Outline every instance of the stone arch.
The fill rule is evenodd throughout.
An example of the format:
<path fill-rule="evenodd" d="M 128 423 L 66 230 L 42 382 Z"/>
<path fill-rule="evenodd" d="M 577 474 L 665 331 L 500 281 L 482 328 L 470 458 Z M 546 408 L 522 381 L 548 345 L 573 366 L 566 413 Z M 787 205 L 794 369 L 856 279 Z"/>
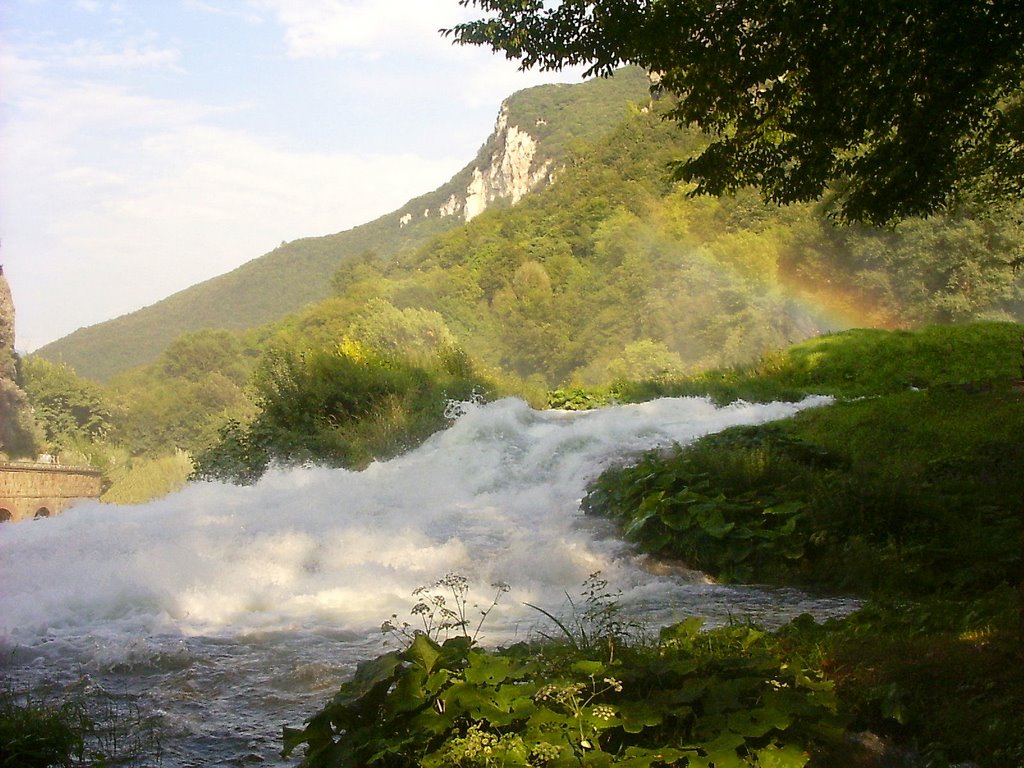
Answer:
<path fill-rule="evenodd" d="M 0 508 L 5 508 L 11 513 L 10 522 L 43 517 L 52 517 L 60 514 L 78 499 L 99 497 L 101 489 L 101 476 L 99 471 L 88 467 L 21 462 L 0 462 Z"/>
<path fill-rule="evenodd" d="M 11 511 L 5 508 L 0 507 L 0 523 L 8 522 L 12 520 L 13 515 Z"/>

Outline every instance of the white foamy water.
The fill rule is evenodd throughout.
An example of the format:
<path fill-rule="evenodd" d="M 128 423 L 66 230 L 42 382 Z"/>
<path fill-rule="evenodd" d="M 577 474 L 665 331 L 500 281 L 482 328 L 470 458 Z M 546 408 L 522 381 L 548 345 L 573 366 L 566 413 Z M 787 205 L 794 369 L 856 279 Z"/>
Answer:
<path fill-rule="evenodd" d="M 797 592 L 719 587 L 692 574 L 656 575 L 604 523 L 583 517 L 578 506 L 587 485 L 604 468 L 646 450 L 670 446 L 725 427 L 782 418 L 825 401 L 815 397 L 798 404 L 736 405 L 719 409 L 703 399 L 674 398 L 583 413 L 533 411 L 519 399 L 469 406 L 454 425 L 409 454 L 358 473 L 318 467 L 272 471 L 251 488 L 201 482 L 151 504 L 127 507 L 84 502 L 58 517 L 0 527 L 0 670 L 21 686 L 44 680 L 66 683 L 86 677 L 93 685 L 134 697 L 145 711 L 160 713 L 166 730 L 164 765 L 277 764 L 281 724 L 297 725 L 317 708 L 358 661 L 381 652 L 380 623 L 394 613 L 407 618 L 413 589 L 454 571 L 470 579 L 474 601 L 489 603 L 493 581 L 512 585 L 485 626 L 485 643 L 527 636 L 543 619 L 526 601 L 557 612 L 590 574 L 599 570 L 633 613 L 657 624 L 697 614 L 716 624 L 732 618 L 778 623 L 802 612 L 841 613 L 850 609 L 848 602 L 812 599 Z"/>

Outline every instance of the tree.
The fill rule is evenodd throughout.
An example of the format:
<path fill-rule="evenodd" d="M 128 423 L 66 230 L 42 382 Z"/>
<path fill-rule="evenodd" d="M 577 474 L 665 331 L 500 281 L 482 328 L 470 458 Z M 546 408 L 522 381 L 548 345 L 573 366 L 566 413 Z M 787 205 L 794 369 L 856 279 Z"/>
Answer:
<path fill-rule="evenodd" d="M 161 355 L 158 363 L 165 377 L 183 379 L 189 381 L 199 381 L 215 370 L 240 385 L 247 381 L 251 365 L 246 358 L 247 350 L 238 335 L 225 330 L 205 329 L 183 334 L 172 341 Z"/>
<path fill-rule="evenodd" d="M 349 328 L 349 337 L 380 355 L 397 357 L 426 363 L 436 356 L 439 351 L 456 345 L 456 341 L 440 313 L 432 310 L 415 307 L 400 309 L 384 299 L 378 298 L 369 301 L 361 313 L 355 317 Z"/>
<path fill-rule="evenodd" d="M 523 68 L 557 69 L 569 65 L 587 65 L 589 74 L 609 75 L 618 65 L 636 64 L 655 74 L 660 89 L 676 97 L 668 113 L 682 124 L 695 124 L 713 138 L 702 152 L 674 164 L 676 178 L 695 183 L 695 193 L 723 194 L 748 186 L 758 187 L 766 200 L 781 203 L 826 199 L 837 218 L 879 224 L 947 209 L 966 199 L 998 200 L 1018 194 L 1024 179 L 1024 4 L 1018 0 L 577 0 L 460 0 L 461 4 L 479 7 L 487 16 L 443 31 L 460 44 L 488 45 L 521 62 Z"/>
<path fill-rule="evenodd" d="M 104 437 L 110 429 L 111 413 L 102 387 L 78 376 L 70 366 L 51 362 L 33 354 L 22 361 L 24 388 L 38 421 L 43 428 L 48 446 L 54 451 L 93 442 Z"/>

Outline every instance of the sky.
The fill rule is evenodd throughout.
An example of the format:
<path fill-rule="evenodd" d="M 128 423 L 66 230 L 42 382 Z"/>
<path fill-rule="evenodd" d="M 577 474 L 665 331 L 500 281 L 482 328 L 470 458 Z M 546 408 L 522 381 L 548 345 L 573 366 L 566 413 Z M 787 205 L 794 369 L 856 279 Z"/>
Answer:
<path fill-rule="evenodd" d="M 471 160 L 494 126 L 501 101 L 515 91 L 544 82 L 579 82 L 579 72 L 527 73 L 489 49 L 454 46 L 437 32 L 475 15 L 454 0 L 5 0 L 0 3 L 0 261 L 15 300 L 17 351 L 28 352 L 77 329 L 128 313 L 262 255 L 285 241 L 343 231 L 396 209 L 409 199 L 437 188 Z"/>

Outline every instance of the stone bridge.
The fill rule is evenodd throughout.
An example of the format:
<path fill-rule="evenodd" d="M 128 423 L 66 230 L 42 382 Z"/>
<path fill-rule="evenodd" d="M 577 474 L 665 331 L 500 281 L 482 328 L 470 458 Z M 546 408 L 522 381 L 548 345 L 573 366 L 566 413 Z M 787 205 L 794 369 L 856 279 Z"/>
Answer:
<path fill-rule="evenodd" d="M 0 462 L 0 523 L 51 516 L 61 513 L 78 500 L 85 498 L 97 499 L 101 492 L 101 472 L 91 467 L 38 463 Z"/>

